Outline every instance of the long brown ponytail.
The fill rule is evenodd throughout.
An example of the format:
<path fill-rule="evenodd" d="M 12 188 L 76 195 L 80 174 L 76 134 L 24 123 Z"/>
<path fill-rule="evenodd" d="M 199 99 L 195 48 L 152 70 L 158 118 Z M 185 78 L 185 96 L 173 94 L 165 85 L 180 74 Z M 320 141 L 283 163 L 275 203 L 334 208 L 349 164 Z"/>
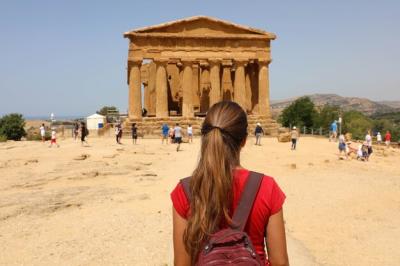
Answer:
<path fill-rule="evenodd" d="M 192 259 L 192 263 L 195 261 L 202 246 L 211 234 L 215 232 L 222 223 L 231 224 L 230 210 L 232 202 L 232 189 L 233 183 L 232 171 L 236 166 L 240 165 L 240 148 L 247 136 L 247 118 L 246 114 L 240 106 L 233 102 L 224 101 L 216 104 L 211 107 L 208 112 L 202 127 L 201 153 L 198 165 L 194 171 L 191 180 L 190 186 L 192 197 L 190 205 L 190 215 L 188 219 L 188 224 L 184 234 L 184 240 L 185 246 Z"/>

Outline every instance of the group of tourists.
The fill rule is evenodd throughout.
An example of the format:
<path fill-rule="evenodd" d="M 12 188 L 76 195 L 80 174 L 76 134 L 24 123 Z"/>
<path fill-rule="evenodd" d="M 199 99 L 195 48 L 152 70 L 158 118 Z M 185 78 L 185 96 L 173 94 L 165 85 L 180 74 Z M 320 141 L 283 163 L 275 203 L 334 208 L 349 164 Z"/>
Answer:
<path fill-rule="evenodd" d="M 81 141 L 81 145 L 88 144 L 86 138 L 89 134 L 89 132 L 84 122 L 79 122 L 81 123 L 76 123 L 73 125 L 72 134 L 75 141 L 80 136 Z M 57 142 L 57 130 L 55 126 L 51 126 L 50 131 L 50 143 L 49 148 L 50 148 L 54 146 L 60 147 L 60 146 Z M 42 124 L 39 128 L 39 130 L 42 142 L 45 143 L 46 141 L 46 127 L 44 123 L 42 123 Z"/>
<path fill-rule="evenodd" d="M 122 144 L 123 128 L 122 123 L 117 123 L 115 126 L 115 133 L 116 143 L 122 145 Z M 131 132 L 132 142 L 133 144 L 137 144 L 138 133 L 138 129 L 135 122 L 131 126 Z"/>
<path fill-rule="evenodd" d="M 182 139 L 183 135 L 181 126 L 177 122 L 175 126 L 170 128 L 166 122 L 162 126 L 161 130 L 162 134 L 161 138 L 162 140 L 162 144 L 167 143 L 165 144 L 173 143 L 177 144 L 176 152 L 177 150 L 177 153 L 180 149 L 180 144 L 182 143 Z M 193 143 L 193 128 L 191 124 L 188 124 L 186 131 L 186 132 L 188 139 L 188 143 Z"/>
<path fill-rule="evenodd" d="M 339 137 L 339 147 L 338 145 L 339 153 L 339 158 L 341 159 L 343 155 L 347 159 L 353 152 L 356 156 L 357 160 L 364 161 L 369 161 L 370 156 L 373 152 L 373 139 L 371 131 L 367 131 L 363 142 L 356 144 L 346 139 L 345 135 L 341 134 Z M 387 131 L 384 140 L 387 147 L 389 147 L 391 142 L 391 135 L 389 131 Z M 379 131 L 376 135 L 377 144 L 380 145 L 382 144 L 382 136 Z"/>

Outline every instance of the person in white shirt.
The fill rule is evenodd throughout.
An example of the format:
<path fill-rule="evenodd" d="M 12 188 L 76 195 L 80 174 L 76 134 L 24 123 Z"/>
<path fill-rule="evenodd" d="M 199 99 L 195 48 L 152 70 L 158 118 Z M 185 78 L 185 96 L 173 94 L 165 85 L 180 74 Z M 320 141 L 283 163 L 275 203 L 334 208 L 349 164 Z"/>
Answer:
<path fill-rule="evenodd" d="M 45 126 L 43 123 L 40 128 L 40 131 L 42 142 L 45 142 L 45 137 L 46 131 L 45 130 Z"/>
<path fill-rule="evenodd" d="M 347 153 L 346 150 L 346 145 L 347 147 L 345 137 L 343 134 L 340 134 L 339 139 L 339 147 L 338 145 L 339 151 L 339 158 L 340 160 L 343 152 L 344 154 L 346 159 L 348 159 Z"/>
<path fill-rule="evenodd" d="M 179 144 L 177 146 L 177 147 L 176 151 L 178 152 L 180 148 L 180 145 L 182 141 L 182 129 L 179 125 L 178 122 L 174 128 L 174 137 L 175 143 Z"/>
<path fill-rule="evenodd" d="M 365 139 L 366 144 L 368 149 L 368 158 L 371 155 L 373 151 L 372 150 L 372 138 L 370 132 L 371 131 L 368 131 L 366 136 Z"/>
<path fill-rule="evenodd" d="M 191 143 L 193 142 L 193 129 L 191 124 L 189 124 L 187 130 L 188 138 L 188 142 Z"/>
<path fill-rule="evenodd" d="M 377 142 L 379 146 L 382 142 L 382 137 L 379 131 L 377 134 Z"/>
<path fill-rule="evenodd" d="M 57 144 L 56 139 L 56 132 L 55 128 L 52 128 L 51 135 L 51 142 L 49 147 L 52 147 L 54 143 L 56 145 L 57 145 L 58 148 L 59 146 L 59 144 Z"/>

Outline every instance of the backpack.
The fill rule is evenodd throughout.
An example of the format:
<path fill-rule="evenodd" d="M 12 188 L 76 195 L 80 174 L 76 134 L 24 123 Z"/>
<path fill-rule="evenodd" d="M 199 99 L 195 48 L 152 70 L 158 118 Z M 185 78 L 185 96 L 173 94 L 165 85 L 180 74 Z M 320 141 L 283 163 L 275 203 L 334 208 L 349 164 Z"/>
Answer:
<path fill-rule="evenodd" d="M 232 218 L 233 224 L 227 228 L 219 230 L 213 234 L 211 236 L 200 251 L 196 263 L 199 266 L 208 265 L 239 265 L 248 266 L 263 265 L 255 250 L 250 238 L 244 230 L 246 224 L 256 196 L 258 192 L 263 176 L 263 174 L 254 172 L 250 172 L 248 177 L 237 207 Z M 183 186 L 187 198 L 190 203 L 191 196 L 190 185 L 190 176 L 180 181 Z"/>

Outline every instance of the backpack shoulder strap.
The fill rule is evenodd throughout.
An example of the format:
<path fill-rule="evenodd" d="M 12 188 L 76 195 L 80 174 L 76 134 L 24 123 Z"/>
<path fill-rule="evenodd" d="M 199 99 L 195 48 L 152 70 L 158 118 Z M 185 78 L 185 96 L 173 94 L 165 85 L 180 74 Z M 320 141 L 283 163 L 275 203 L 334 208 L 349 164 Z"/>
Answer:
<path fill-rule="evenodd" d="M 189 203 L 191 200 L 191 195 L 190 186 L 190 182 L 191 176 L 184 178 L 180 180 L 181 185 L 182 184 L 186 197 Z"/>
<path fill-rule="evenodd" d="M 247 222 L 248 218 L 253 206 L 254 201 L 258 192 L 262 180 L 264 175 L 260 173 L 250 171 L 249 175 L 246 182 L 245 187 L 240 198 L 240 200 L 232 218 L 233 223 L 232 227 L 239 230 L 243 231 Z"/>

